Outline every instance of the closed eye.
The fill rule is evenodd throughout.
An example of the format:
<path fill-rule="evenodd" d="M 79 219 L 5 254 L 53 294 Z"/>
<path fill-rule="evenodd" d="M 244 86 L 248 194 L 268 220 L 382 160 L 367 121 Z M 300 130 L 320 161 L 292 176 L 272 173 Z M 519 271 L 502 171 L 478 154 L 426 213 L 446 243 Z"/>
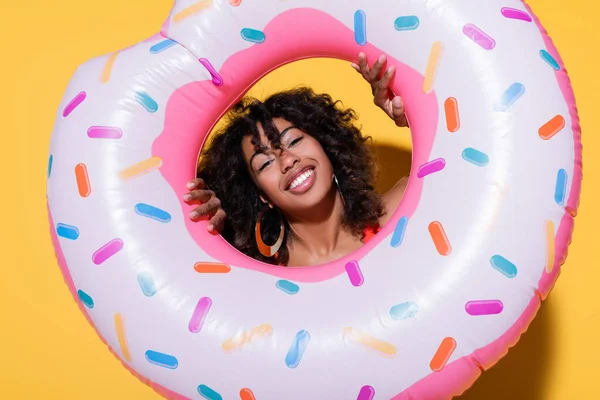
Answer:
<path fill-rule="evenodd" d="M 271 164 L 273 160 L 270 160 L 268 161 L 263 164 L 262 165 L 259 169 L 258 171 L 260 172 L 266 168 L 267 166 Z"/>
<path fill-rule="evenodd" d="M 302 140 L 302 137 L 297 137 L 299 138 L 294 139 L 289 145 L 288 147 L 292 147 L 296 144 Z"/>

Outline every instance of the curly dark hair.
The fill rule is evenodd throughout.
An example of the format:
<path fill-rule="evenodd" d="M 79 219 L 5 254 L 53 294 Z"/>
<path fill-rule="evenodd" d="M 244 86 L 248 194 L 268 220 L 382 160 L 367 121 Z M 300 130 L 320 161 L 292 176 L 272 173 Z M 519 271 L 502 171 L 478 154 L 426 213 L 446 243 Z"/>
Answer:
<path fill-rule="evenodd" d="M 376 226 L 384 211 L 382 200 L 374 187 L 377 170 L 370 148 L 365 142 L 371 138 L 362 136 L 361 131 L 353 124 L 357 117 L 353 109 L 341 109 L 337 107 L 338 101 L 333 101 L 328 94 L 316 94 L 311 88 L 302 87 L 270 95 L 264 102 L 246 96 L 229 111 L 226 126 L 212 138 L 208 147 L 202 151 L 197 173 L 217 195 L 227 216 L 222 233 L 223 237 L 237 249 L 248 256 L 267 263 L 286 265 L 289 259 L 288 243 L 290 239 L 288 223 L 284 222 L 286 234 L 276 259 L 263 256 L 259 251 L 255 239 L 255 224 L 260 211 L 265 207 L 259 196 L 260 192 L 250 176 L 242 151 L 242 139 L 247 135 L 252 135 L 252 143 L 257 146 L 260 142 L 257 122 L 261 124 L 267 137 L 273 146 L 279 146 L 279 132 L 272 122 L 273 118 L 282 118 L 313 137 L 321 144 L 331 163 L 346 204 L 341 224 L 354 235 L 362 237 L 363 230 L 367 227 Z M 275 213 L 266 213 L 260 226 L 265 243 L 275 243 L 280 231 L 280 219 L 276 216 L 268 217 Z"/>

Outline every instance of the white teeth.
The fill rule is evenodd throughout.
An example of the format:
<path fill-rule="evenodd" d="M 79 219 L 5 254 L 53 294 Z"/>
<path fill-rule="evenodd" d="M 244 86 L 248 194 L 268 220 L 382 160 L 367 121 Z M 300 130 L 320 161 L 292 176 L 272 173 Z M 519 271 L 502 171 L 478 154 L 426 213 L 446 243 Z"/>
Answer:
<path fill-rule="evenodd" d="M 290 189 L 293 189 L 304 182 L 305 181 L 312 175 L 313 171 L 312 169 L 310 170 L 305 172 L 296 178 L 290 185 Z"/>

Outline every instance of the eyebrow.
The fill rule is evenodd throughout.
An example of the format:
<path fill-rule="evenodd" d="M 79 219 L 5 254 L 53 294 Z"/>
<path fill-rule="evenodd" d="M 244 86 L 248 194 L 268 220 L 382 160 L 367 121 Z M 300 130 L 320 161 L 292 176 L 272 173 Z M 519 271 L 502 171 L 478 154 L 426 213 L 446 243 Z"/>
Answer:
<path fill-rule="evenodd" d="M 251 157 L 248 164 L 252 165 L 252 162 L 256 155 L 263 154 L 265 153 L 266 146 L 262 146 L 257 149 Z M 279 138 L 283 137 L 289 130 L 294 129 L 298 129 L 295 125 L 291 125 L 280 132 L 280 134 Z"/>

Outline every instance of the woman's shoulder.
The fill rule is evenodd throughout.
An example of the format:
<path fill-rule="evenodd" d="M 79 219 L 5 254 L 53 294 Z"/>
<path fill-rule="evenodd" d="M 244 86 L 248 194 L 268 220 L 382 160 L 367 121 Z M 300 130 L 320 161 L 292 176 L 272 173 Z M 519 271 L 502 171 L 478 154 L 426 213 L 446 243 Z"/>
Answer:
<path fill-rule="evenodd" d="M 409 176 L 407 175 L 398 180 L 394 186 L 382 195 L 382 200 L 384 205 L 385 213 L 380 220 L 380 226 L 383 226 L 391 217 L 397 208 L 405 192 L 408 182 Z"/>

